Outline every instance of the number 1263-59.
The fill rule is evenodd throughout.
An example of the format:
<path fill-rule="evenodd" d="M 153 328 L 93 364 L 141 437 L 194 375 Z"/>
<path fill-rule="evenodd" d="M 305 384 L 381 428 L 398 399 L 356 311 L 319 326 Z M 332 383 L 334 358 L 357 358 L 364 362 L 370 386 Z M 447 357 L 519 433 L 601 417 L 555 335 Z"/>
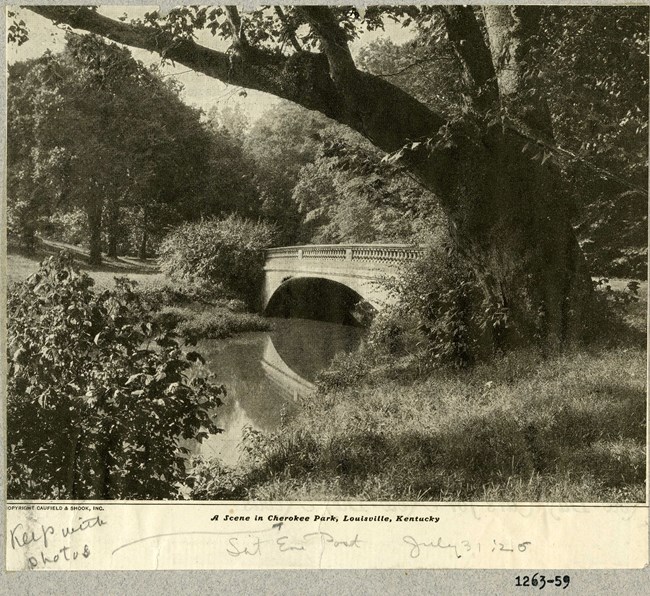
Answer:
<path fill-rule="evenodd" d="M 570 585 L 570 576 L 568 575 L 561 576 L 560 574 L 553 577 L 547 577 L 538 573 L 536 573 L 531 576 L 527 575 L 520 576 L 516 576 L 515 581 L 516 579 L 515 587 L 536 587 L 539 589 L 543 589 L 548 586 L 549 587 L 553 586 L 554 587 L 565 589 Z"/>

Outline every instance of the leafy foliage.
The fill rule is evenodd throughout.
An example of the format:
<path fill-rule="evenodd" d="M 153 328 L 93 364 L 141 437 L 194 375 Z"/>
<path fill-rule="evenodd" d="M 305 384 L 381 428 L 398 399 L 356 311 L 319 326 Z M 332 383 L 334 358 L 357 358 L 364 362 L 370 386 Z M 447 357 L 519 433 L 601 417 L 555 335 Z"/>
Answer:
<path fill-rule="evenodd" d="M 102 230 L 125 250 L 157 239 L 162 229 L 181 218 L 188 219 L 205 210 L 207 175 L 217 164 L 209 160 L 217 152 L 228 153 L 228 148 L 214 148 L 211 135 L 201 124 L 198 111 L 185 105 L 180 99 L 178 86 L 161 79 L 156 69 L 148 69 L 132 57 L 129 50 L 105 42 L 95 36 L 81 36 L 68 33 L 66 50 L 58 55 L 48 53 L 39 59 L 13 65 L 10 70 L 8 107 L 9 113 L 9 209 L 12 214 L 12 229 L 28 238 L 39 229 L 43 231 L 43 218 L 61 219 L 61 215 L 81 210 L 86 214 L 88 235 L 93 261 L 99 258 Z"/>
<path fill-rule="evenodd" d="M 643 278 L 647 275 L 647 200 L 648 158 L 648 10 L 641 7 L 610 7 L 600 10 L 589 7 L 556 7 L 543 10 L 539 37 L 528 60 L 530 72 L 538 74 L 542 88 L 535 90 L 546 97 L 553 117 L 553 127 L 558 144 L 569 151 L 562 160 L 565 178 L 571 187 L 581 213 L 576 221 L 582 246 L 594 272 L 606 275 Z"/>
<path fill-rule="evenodd" d="M 454 229 L 453 243 L 471 261 L 474 274 L 487 300 L 495 298 L 503 304 L 472 304 L 495 318 L 497 330 L 512 323 L 520 337 L 535 340 L 545 335 L 550 345 L 569 346 L 577 336 L 591 299 L 589 275 L 576 244 L 572 227 L 581 201 L 588 216 L 581 226 L 585 247 L 602 244 L 609 237 L 625 238 L 623 246 L 606 246 L 610 250 L 600 262 L 617 260 L 622 273 L 627 266 L 640 270 L 645 257 L 642 247 L 645 220 L 637 197 L 608 221 L 600 215 L 621 193 L 608 190 L 580 193 L 584 177 L 558 158 L 565 156 L 644 194 L 643 183 L 627 180 L 644 173 L 647 152 L 645 134 L 647 91 L 647 12 L 642 9 L 612 11 L 596 8 L 546 8 L 352 7 L 263 7 L 244 13 L 230 7 L 185 7 L 148 14 L 141 20 L 111 32 L 125 42 L 155 50 L 221 80 L 289 99 L 348 125 L 397 158 L 428 189 L 436 194 Z M 349 169 L 338 157 L 325 159 L 305 173 L 302 214 L 291 199 L 300 167 L 314 161 L 314 149 L 321 142 L 321 122 L 305 127 L 306 118 L 291 120 L 289 114 L 278 137 L 289 141 L 275 144 L 265 176 L 256 179 L 261 204 L 259 213 L 271 220 L 290 222 L 282 231 L 284 243 L 294 240 L 303 215 L 327 238 L 373 237 L 387 233 L 409 233 L 409 227 L 386 208 L 387 218 L 374 217 L 393 197 L 383 191 L 375 205 L 369 190 L 386 183 L 378 177 Z M 405 49 L 381 43 L 358 59 L 347 43 L 359 38 L 361 32 L 381 29 L 388 18 L 415 30 L 415 38 Z M 89 10 L 40 8 L 34 11 L 105 34 L 112 25 Z M 192 41 L 195 30 L 203 28 L 232 42 L 229 51 L 201 55 Z M 622 156 L 630 148 L 625 176 L 614 176 L 603 158 Z M 571 197 L 560 189 L 558 162 L 574 187 Z M 623 67 L 629 58 L 633 82 L 628 84 Z M 304 140 L 306 161 L 300 162 L 302 143 L 294 143 L 297 136 Z M 542 309 L 547 323 L 537 325 Z M 260 124 L 261 138 L 271 137 Z M 372 220 L 369 225 L 356 225 L 359 220 Z M 309 189 L 310 177 L 319 184 Z M 328 200 L 318 203 L 323 190 Z"/>
<path fill-rule="evenodd" d="M 188 378 L 187 371 L 200 354 L 183 351 L 175 337 L 151 321 L 128 280 L 120 280 L 114 291 L 93 292 L 91 278 L 74 270 L 70 256 L 63 255 L 45 260 L 40 270 L 26 281 L 12 286 L 8 298 L 8 494 L 10 498 L 131 499 L 174 498 L 185 473 L 185 459 L 177 441 L 181 438 L 201 439 L 217 430 L 212 414 L 225 390 L 200 377 Z"/>
<path fill-rule="evenodd" d="M 358 60 L 359 68 L 385 79 L 403 89 L 431 108 L 451 116 L 456 116 L 463 112 L 464 101 L 460 66 L 438 22 L 432 22 L 428 28 L 424 26 L 416 30 L 416 36 L 410 41 L 399 44 L 387 39 L 379 39 L 360 48 Z"/>
<path fill-rule="evenodd" d="M 213 286 L 215 291 L 220 291 L 227 297 L 244 299 L 250 306 L 255 304 L 263 277 L 264 250 L 273 244 L 274 230 L 268 223 L 249 221 L 233 214 L 223 219 L 207 219 L 199 222 L 183 224 L 174 230 L 162 243 L 160 253 L 161 270 L 173 279 L 191 282 L 206 286 Z"/>
<path fill-rule="evenodd" d="M 430 365 L 448 364 L 461 367 L 474 362 L 477 357 L 483 332 L 488 322 L 483 316 L 492 314 L 476 307 L 482 304 L 482 296 L 472 275 L 462 265 L 462 261 L 442 244 L 429 246 L 423 258 L 405 270 L 400 279 L 394 282 L 393 291 L 397 299 L 396 304 L 374 322 L 369 339 L 370 345 L 384 354 L 401 355 L 408 353 L 418 353 L 422 360 Z M 494 321 L 495 329 L 499 325 Z"/>
<path fill-rule="evenodd" d="M 302 240 L 329 243 L 348 242 L 413 242 L 424 237 L 445 221 L 434 196 L 409 177 L 403 169 L 395 165 L 382 162 L 382 155 L 360 136 L 349 132 L 339 125 L 332 125 L 319 133 L 320 143 L 315 159 L 300 170 L 292 195 L 303 218 Z"/>
<path fill-rule="evenodd" d="M 314 161 L 319 148 L 320 134 L 330 123 L 325 117 L 285 102 L 272 112 L 256 122 L 247 133 L 244 148 L 255 166 L 255 181 L 258 191 L 259 203 L 259 215 L 274 225 L 278 231 L 278 242 L 283 245 L 295 243 L 301 236 L 300 226 L 302 222 L 301 214 L 292 196 L 293 190 L 299 178 L 301 168 Z"/>

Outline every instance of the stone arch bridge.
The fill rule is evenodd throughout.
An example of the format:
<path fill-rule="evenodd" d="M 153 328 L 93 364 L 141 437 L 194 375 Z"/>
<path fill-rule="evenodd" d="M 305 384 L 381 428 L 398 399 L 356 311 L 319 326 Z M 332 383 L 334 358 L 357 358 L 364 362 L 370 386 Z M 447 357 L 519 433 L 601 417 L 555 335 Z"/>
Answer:
<path fill-rule="evenodd" d="M 267 250 L 264 270 L 265 276 L 262 294 L 262 310 L 266 310 L 273 298 L 281 291 L 301 280 L 319 279 L 342 285 L 378 310 L 387 304 L 390 299 L 388 291 L 381 284 L 382 279 L 395 276 L 406 263 L 416 260 L 423 252 L 416 246 L 399 244 L 344 244 L 339 245 L 310 245 L 274 248 Z M 310 300 L 326 299 L 320 292 L 312 290 L 309 296 Z"/>

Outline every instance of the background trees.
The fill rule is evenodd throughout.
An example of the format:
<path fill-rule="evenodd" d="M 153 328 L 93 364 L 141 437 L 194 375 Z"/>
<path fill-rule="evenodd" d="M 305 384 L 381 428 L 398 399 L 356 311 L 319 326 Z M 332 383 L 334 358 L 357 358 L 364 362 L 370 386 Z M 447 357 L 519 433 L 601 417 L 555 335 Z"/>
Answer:
<path fill-rule="evenodd" d="M 29 240 L 46 219 L 79 210 L 83 211 L 91 262 L 98 262 L 103 248 L 113 257 L 119 252 L 137 252 L 141 258 L 146 258 L 151 241 L 158 242 L 173 223 L 224 208 L 231 199 L 228 188 L 221 188 L 212 182 L 227 170 L 227 165 L 218 162 L 219 156 L 231 152 L 232 140 L 211 134 L 202 123 L 198 111 L 185 105 L 178 96 L 178 87 L 133 59 L 129 51 L 95 37 L 69 34 L 65 51 L 59 55 L 48 54 L 40 59 L 11 67 L 9 83 L 9 203 L 12 227 Z"/>
<path fill-rule="evenodd" d="M 303 218 L 302 237 L 307 241 L 330 243 L 349 242 L 392 242 L 419 243 L 425 241 L 438 226 L 443 225 L 444 218 L 433 195 L 424 189 L 396 164 L 383 162 L 381 153 L 363 138 L 339 125 L 333 124 L 320 132 L 317 153 L 312 161 L 301 168 L 292 195 Z"/>

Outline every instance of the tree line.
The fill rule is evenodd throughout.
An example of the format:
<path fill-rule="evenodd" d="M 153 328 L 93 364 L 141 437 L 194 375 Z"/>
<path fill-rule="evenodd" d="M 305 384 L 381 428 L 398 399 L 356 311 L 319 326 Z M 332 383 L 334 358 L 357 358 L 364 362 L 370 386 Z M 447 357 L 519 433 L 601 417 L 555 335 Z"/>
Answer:
<path fill-rule="evenodd" d="M 26 248 L 34 245 L 36 234 L 88 246 L 92 264 L 100 262 L 102 251 L 112 258 L 127 253 L 143 259 L 156 254 L 160 241 L 180 223 L 213 216 L 237 214 L 250 219 L 263 219 L 275 227 L 275 243 L 412 241 L 423 224 L 420 216 L 436 211 L 435 197 L 407 177 L 397 165 L 382 164 L 382 154 L 364 139 L 323 116 L 286 103 L 252 124 L 239 105 L 214 106 L 206 115 L 182 102 L 179 84 L 134 59 L 129 51 L 96 36 L 67 34 L 65 51 L 11 66 L 9 81 L 9 230 Z M 404 217 L 409 209 L 414 217 Z"/>

